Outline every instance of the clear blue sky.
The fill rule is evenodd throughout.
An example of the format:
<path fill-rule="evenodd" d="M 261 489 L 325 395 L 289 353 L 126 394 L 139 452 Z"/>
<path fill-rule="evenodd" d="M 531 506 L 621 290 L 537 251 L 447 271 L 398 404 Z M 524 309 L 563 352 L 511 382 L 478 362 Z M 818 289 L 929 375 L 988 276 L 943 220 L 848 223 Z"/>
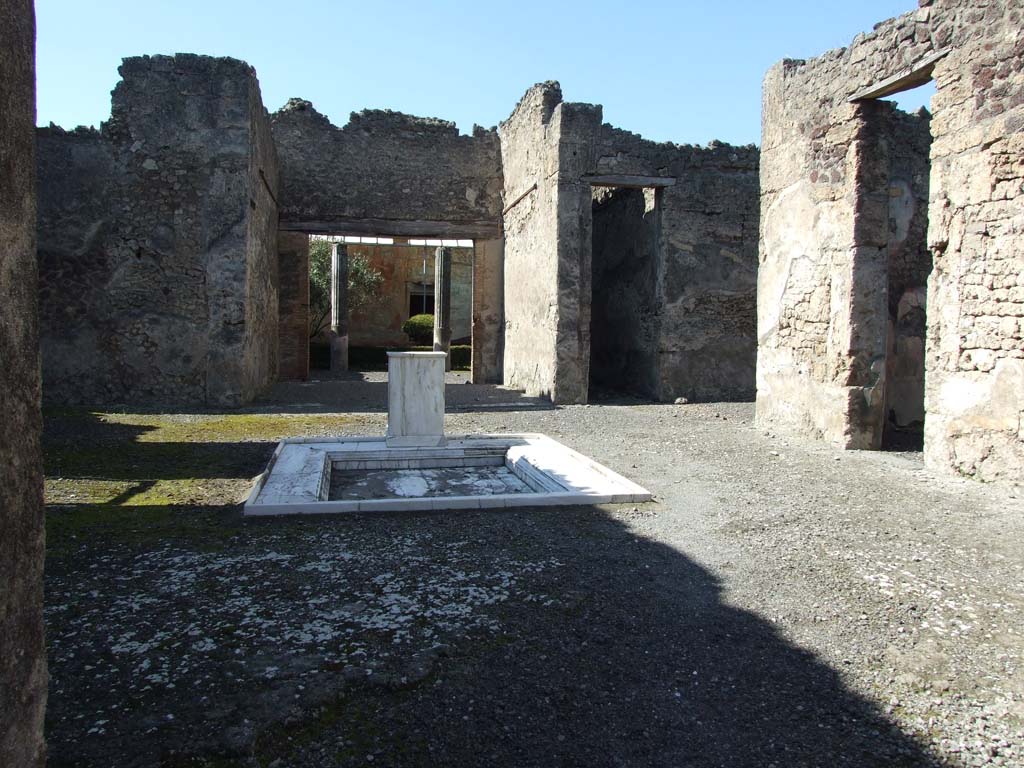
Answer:
<path fill-rule="evenodd" d="M 350 112 L 365 108 L 386 108 L 455 121 L 464 133 L 475 123 L 489 127 L 506 118 L 526 88 L 541 80 L 560 80 L 565 100 L 604 104 L 604 121 L 654 140 L 701 144 L 716 139 L 738 144 L 760 143 L 760 83 L 766 68 L 781 58 L 808 58 L 844 44 L 877 22 L 917 7 L 915 0 L 691 0 L 635 2 L 536 0 L 487 1 L 295 0 L 288 2 L 255 0 L 36 0 L 38 36 L 38 124 L 97 125 L 109 116 L 111 93 L 122 56 L 184 52 L 237 57 L 256 67 L 266 108 L 275 112 L 290 96 L 306 98 L 338 125 L 346 123 Z M 928 101 L 928 91 L 908 93 L 902 107 L 913 109 Z"/>

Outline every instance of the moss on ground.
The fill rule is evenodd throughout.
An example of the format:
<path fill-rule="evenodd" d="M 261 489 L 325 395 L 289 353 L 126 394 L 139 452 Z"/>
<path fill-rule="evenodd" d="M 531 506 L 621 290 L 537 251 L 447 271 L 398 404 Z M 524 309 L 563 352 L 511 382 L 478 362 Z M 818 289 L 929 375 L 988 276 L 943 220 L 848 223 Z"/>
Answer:
<path fill-rule="evenodd" d="M 424 737 L 413 738 L 406 733 L 401 741 L 395 742 L 381 723 L 384 705 L 378 697 L 364 691 L 350 690 L 351 695 L 341 697 L 322 706 L 295 722 L 283 722 L 267 728 L 257 736 L 253 748 L 253 756 L 256 764 L 262 768 L 283 764 L 295 764 L 295 755 L 308 755 L 309 747 L 323 743 L 325 734 L 335 732 L 343 725 L 346 739 L 333 742 L 320 751 L 335 764 L 355 764 L 367 761 L 367 756 L 379 753 L 386 745 L 400 764 L 410 766 L 431 766 L 436 764 Z M 391 690 L 389 694 L 389 706 L 395 707 L 409 696 L 409 691 Z"/>
<path fill-rule="evenodd" d="M 278 440 L 288 436 L 325 435 L 349 432 L 356 418 L 334 414 L 132 414 L 62 407 L 44 409 L 44 438 L 45 498 L 48 509 L 48 548 L 52 556 L 82 544 L 82 538 L 111 537 L 120 540 L 183 538 L 214 543 L 223 535 L 237 533 L 237 513 L 255 478 L 263 470 Z"/>

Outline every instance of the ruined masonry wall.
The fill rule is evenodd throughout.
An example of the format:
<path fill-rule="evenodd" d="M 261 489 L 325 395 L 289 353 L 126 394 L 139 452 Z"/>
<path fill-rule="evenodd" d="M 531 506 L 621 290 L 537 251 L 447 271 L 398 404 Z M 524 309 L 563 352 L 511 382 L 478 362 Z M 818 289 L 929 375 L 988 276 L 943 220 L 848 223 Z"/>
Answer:
<path fill-rule="evenodd" d="M 658 250 L 660 259 L 657 307 L 659 334 L 639 341 L 654 362 L 657 385 L 652 396 L 665 401 L 682 396 L 695 400 L 750 400 L 754 394 L 758 204 L 758 151 L 755 146 L 737 147 L 715 142 L 706 147 L 651 142 L 636 135 L 604 125 L 595 172 L 599 174 L 628 174 L 675 177 L 677 184 L 661 189 L 658 198 Z"/>
<path fill-rule="evenodd" d="M 554 402 L 584 403 L 588 400 L 591 345 L 592 272 L 592 188 L 583 175 L 592 172 L 596 164 L 603 109 L 598 105 L 575 103 L 562 103 L 556 110 L 552 120 L 558 131 L 557 218 L 558 282 L 558 303 Z"/>
<path fill-rule="evenodd" d="M 758 301 L 757 421 L 761 426 L 812 435 L 852 448 L 871 448 L 880 445 L 887 315 L 884 287 L 886 278 L 887 209 L 879 198 L 872 201 L 883 213 L 859 222 L 857 214 L 870 199 L 857 197 L 861 179 L 874 172 L 884 186 L 888 175 L 888 163 L 876 163 L 875 140 L 865 117 L 872 105 L 847 103 L 854 92 L 911 65 L 933 51 L 928 13 L 913 12 L 878 26 L 872 34 L 859 36 L 851 46 L 807 62 L 785 61 L 771 68 L 764 81 L 761 162 L 761 235 Z"/>
<path fill-rule="evenodd" d="M 245 335 L 241 358 L 243 363 L 241 400 L 247 401 L 278 379 L 280 366 L 279 331 L 279 302 L 278 213 L 276 196 L 279 190 L 278 160 L 267 114 L 263 108 L 258 81 L 252 76 L 248 81 L 249 105 L 258 105 L 249 109 L 250 150 L 248 172 L 249 197 L 245 241 Z M 308 271 L 305 290 L 308 296 Z M 308 359 L 308 343 L 305 354 Z"/>
<path fill-rule="evenodd" d="M 593 162 L 594 137 L 600 122 L 600 108 L 587 105 L 564 104 L 558 83 L 544 83 L 531 88 L 499 129 L 504 173 L 504 200 L 507 207 L 525 194 L 505 215 L 504 284 L 504 369 L 505 385 L 524 389 L 529 395 L 546 395 L 557 403 L 586 402 L 589 376 L 590 239 L 591 197 L 589 186 L 579 178 Z"/>
<path fill-rule="evenodd" d="M 385 221 L 427 221 L 469 225 L 485 222 L 496 231 L 500 229 L 502 177 L 497 133 L 476 127 L 472 136 L 461 136 L 453 123 L 388 111 L 370 110 L 352 114 L 349 123 L 338 129 L 308 101 L 293 99 L 271 116 L 272 127 L 281 165 L 281 220 L 296 226 L 309 225 L 309 231 L 329 231 L 330 225 L 354 219 Z M 377 234 L 392 234 L 384 224 Z"/>
<path fill-rule="evenodd" d="M 277 339 L 276 158 L 253 69 L 237 60 L 179 54 L 125 59 L 113 97 L 112 116 L 100 131 L 39 129 L 39 246 L 45 397 L 55 402 L 237 404 L 248 401 L 277 377 Z"/>
<path fill-rule="evenodd" d="M 504 216 L 505 238 L 503 272 L 505 289 L 504 312 L 504 382 L 506 386 L 523 389 L 528 395 L 550 395 L 554 389 L 557 298 L 556 200 L 558 186 L 550 182 L 558 167 L 556 126 L 552 124 L 552 114 L 562 100 L 558 88 L 534 86 L 522 99 L 509 119 L 500 126 L 505 206 L 512 206 Z"/>
<path fill-rule="evenodd" d="M 597 340 L 603 376 L 608 373 L 612 348 L 628 356 L 640 370 L 629 370 L 627 388 L 643 380 L 640 389 L 655 398 L 744 399 L 753 395 L 755 344 L 754 315 L 757 215 L 758 150 L 717 144 L 704 148 L 655 143 L 601 124 L 599 106 L 563 103 L 557 82 L 532 87 L 500 130 L 507 206 L 537 183 L 537 187 L 505 215 L 505 382 L 534 394 L 550 394 L 556 402 L 586 402 L 590 377 L 592 301 L 605 301 L 607 285 L 600 283 L 592 296 L 592 175 L 626 175 L 675 177 L 677 183 L 658 192 L 650 217 L 656 268 L 651 270 L 651 317 L 631 339 Z M 608 333 L 608 307 L 600 306 L 595 327 Z"/>
<path fill-rule="evenodd" d="M 760 263 L 758 293 L 758 365 L 757 422 L 762 426 L 822 437 L 848 447 L 876 447 L 878 402 L 884 395 L 884 316 L 868 292 L 877 290 L 877 227 L 865 214 L 862 180 L 871 178 L 869 104 L 846 101 L 859 90 L 912 67 L 934 51 L 950 50 L 933 69 L 938 89 L 933 104 L 928 242 L 935 263 L 928 284 L 925 458 L 930 465 L 988 480 L 1024 474 L 1024 346 L 1022 342 L 1024 233 L 1021 216 L 1024 135 L 1023 10 L 1014 2 L 973 3 L 937 0 L 882 24 L 850 45 L 807 62 L 783 61 L 769 71 L 764 81 Z"/>
<path fill-rule="evenodd" d="M 34 148 L 35 98 L 35 30 L 32 0 L 0 0 L 0 18 L 4 18 L 3 45 L 0 49 L 0 217 L 0 344 L 0 499 L 0 714 L 0 765 L 42 768 L 47 760 L 42 728 L 47 695 L 47 675 L 43 619 L 44 519 L 43 515 L 40 396 L 40 366 L 37 313 L 35 225 L 36 207 Z"/>
<path fill-rule="evenodd" d="M 932 9 L 933 21 L 951 20 L 953 52 L 936 67 L 937 94 L 934 98 L 929 244 L 934 256 L 934 270 L 928 286 L 928 315 L 925 457 L 928 464 L 985 480 L 1024 478 L 1024 7 L 1013 0 L 978 4 L 937 2 Z"/>

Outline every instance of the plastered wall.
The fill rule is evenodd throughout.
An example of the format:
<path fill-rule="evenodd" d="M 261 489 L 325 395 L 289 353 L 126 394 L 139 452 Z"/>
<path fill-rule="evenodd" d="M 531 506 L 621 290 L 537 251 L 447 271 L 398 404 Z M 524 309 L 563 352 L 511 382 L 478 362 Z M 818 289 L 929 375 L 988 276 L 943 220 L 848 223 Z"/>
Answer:
<path fill-rule="evenodd" d="M 807 61 L 782 61 L 771 69 L 764 80 L 758 332 L 757 420 L 763 426 L 821 437 L 850 448 L 876 448 L 885 398 L 885 308 L 877 299 L 885 264 L 880 258 L 877 219 L 880 210 L 868 194 L 877 174 L 871 102 L 849 101 L 868 87 L 932 62 L 937 91 L 932 103 L 928 225 L 928 242 L 933 264 L 927 283 L 925 460 L 932 466 L 982 479 L 1020 477 L 1024 461 L 1021 415 L 1024 410 L 1024 345 L 1021 332 L 1024 229 L 1020 226 L 1024 105 L 1022 10 L 1017 2 L 969 3 L 937 0 L 882 24 L 845 47 Z"/>

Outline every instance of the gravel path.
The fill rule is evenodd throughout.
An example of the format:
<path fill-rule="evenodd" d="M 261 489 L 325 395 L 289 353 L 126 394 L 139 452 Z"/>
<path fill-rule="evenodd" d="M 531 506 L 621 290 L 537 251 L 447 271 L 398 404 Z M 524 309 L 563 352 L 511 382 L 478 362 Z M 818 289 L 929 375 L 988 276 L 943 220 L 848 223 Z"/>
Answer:
<path fill-rule="evenodd" d="M 628 403 L 553 408 L 499 388 L 463 384 L 451 377 L 447 431 L 542 431 L 648 487 L 657 501 L 639 505 L 241 522 L 234 499 L 206 507 L 174 508 L 184 531 L 178 536 L 113 538 L 80 534 L 74 545 L 50 556 L 47 594 L 52 679 L 49 722 L 51 765 L 146 765 L 331 766 L 366 765 L 851 766 L 1024 764 L 1024 642 L 1024 491 L 935 477 L 915 454 L 839 453 L 824 445 L 766 435 L 753 427 L 751 404 L 659 405 Z M 383 432 L 381 382 L 372 377 L 282 387 L 256 411 L 341 410 L 363 414 L 349 433 Z M 189 535 L 193 525 L 220 535 Z"/>

